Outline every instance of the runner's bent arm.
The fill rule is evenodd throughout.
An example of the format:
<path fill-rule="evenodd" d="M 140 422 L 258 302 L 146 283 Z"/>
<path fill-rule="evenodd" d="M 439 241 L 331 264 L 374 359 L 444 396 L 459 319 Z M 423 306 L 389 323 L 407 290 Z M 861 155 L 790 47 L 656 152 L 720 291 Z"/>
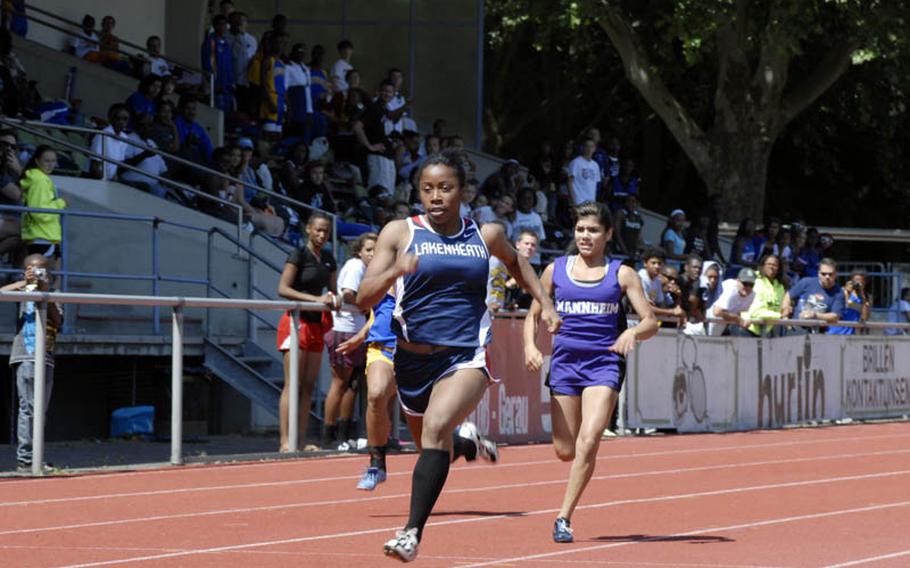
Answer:
<path fill-rule="evenodd" d="M 657 321 L 653 314 L 649 303 L 644 295 L 640 279 L 634 269 L 622 265 L 619 270 L 618 279 L 623 290 L 641 320 L 639 324 L 624 331 L 609 350 L 625 355 L 634 349 L 636 341 L 648 339 L 656 334 L 658 329 Z"/>
<path fill-rule="evenodd" d="M 536 344 L 536 340 L 538 333 L 538 320 L 541 310 L 540 303 L 534 300 L 530 307 L 524 323 L 523 334 L 526 367 L 532 371 L 536 371 L 540 369 L 543 361 L 543 357 Z M 552 284 L 553 264 L 549 264 L 540 277 L 541 285 L 548 296 L 552 297 Z"/>
<path fill-rule="evenodd" d="M 418 259 L 416 255 L 408 254 L 399 254 L 403 241 L 408 235 L 407 221 L 397 220 L 389 223 L 382 229 L 376 242 L 374 256 L 368 267 L 359 287 L 357 297 L 357 306 L 364 311 L 370 309 L 379 302 L 398 277 L 416 271 Z"/>

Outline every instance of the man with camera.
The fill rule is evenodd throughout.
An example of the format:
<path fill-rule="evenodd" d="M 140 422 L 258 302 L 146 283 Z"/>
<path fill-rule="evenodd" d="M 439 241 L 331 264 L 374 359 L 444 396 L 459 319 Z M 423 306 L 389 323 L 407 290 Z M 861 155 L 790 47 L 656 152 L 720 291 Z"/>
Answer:
<path fill-rule="evenodd" d="M 0 130 L 0 204 L 18 206 L 22 205 L 23 193 L 18 181 L 22 174 L 22 165 L 17 154 L 17 138 L 14 130 Z M 19 213 L 12 211 L 0 211 L 0 255 L 17 252 L 22 248 L 20 217 Z M 22 257 L 12 253 L 11 257 Z M 19 264 L 17 259 L 14 265 Z"/>
<path fill-rule="evenodd" d="M 32 301 L 20 302 L 17 330 L 10 352 L 10 364 L 15 373 L 18 396 L 17 449 L 17 467 L 19 471 L 31 471 L 32 463 L 33 405 L 34 397 L 36 316 L 39 304 Z M 0 288 L 1 292 L 21 291 L 30 292 L 35 291 L 46 292 L 51 291 L 50 284 L 49 264 L 50 259 L 41 255 L 33 254 L 25 258 L 24 265 L 24 279 L 7 285 Z M 57 332 L 62 322 L 63 316 L 62 309 L 53 302 L 48 302 L 45 320 L 45 411 L 49 403 L 53 384 L 54 364 L 53 354 Z"/>

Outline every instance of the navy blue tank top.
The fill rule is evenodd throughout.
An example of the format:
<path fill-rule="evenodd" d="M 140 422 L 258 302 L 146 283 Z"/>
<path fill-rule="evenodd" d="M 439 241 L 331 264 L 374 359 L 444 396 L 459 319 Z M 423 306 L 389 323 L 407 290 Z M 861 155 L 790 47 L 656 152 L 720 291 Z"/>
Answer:
<path fill-rule="evenodd" d="M 485 303 L 489 270 L 489 253 L 478 226 L 472 219 L 462 219 L 462 228 L 456 235 L 444 236 L 436 233 L 421 215 L 406 220 L 410 233 L 410 241 L 404 252 L 416 255 L 419 259 L 416 272 L 399 278 L 396 287 L 397 298 L 394 312 L 393 330 L 398 338 L 411 342 L 460 347 L 482 347 L 490 341 L 490 316 Z"/>

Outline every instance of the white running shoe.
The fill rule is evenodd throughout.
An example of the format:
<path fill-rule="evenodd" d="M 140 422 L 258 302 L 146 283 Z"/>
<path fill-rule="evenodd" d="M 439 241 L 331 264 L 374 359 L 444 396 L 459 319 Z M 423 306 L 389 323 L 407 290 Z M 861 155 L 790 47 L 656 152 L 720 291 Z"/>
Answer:
<path fill-rule="evenodd" d="M 491 463 L 497 463 L 499 458 L 498 449 L 496 443 L 480 434 L 476 426 L 470 422 L 465 422 L 460 425 L 458 433 L 460 437 L 473 441 L 477 449 L 478 456 Z"/>
<path fill-rule="evenodd" d="M 416 559 L 418 551 L 419 542 L 417 538 L 418 529 L 416 527 L 410 529 L 397 531 L 394 538 L 385 543 L 384 548 L 385 555 L 399 560 L 402 562 L 410 562 Z"/>

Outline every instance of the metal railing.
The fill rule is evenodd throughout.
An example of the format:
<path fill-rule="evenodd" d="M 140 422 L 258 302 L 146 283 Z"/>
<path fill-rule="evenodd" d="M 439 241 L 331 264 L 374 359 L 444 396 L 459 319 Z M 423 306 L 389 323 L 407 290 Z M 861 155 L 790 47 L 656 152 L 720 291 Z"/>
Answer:
<path fill-rule="evenodd" d="M 82 24 L 29 4 L 25 6 L 26 10 L 38 13 L 51 18 L 67 26 L 72 26 L 80 31 L 77 31 L 22 12 L 15 13 L 35 23 L 65 34 L 71 37 L 84 38 Z M 208 89 L 209 101 L 208 106 L 215 107 L 215 88 L 214 84 L 215 74 L 207 71 L 184 64 L 161 54 L 152 57 L 163 59 L 172 65 L 179 68 L 208 77 Z M 117 37 L 119 44 L 128 46 L 139 52 L 149 56 L 153 56 L 147 49 L 124 39 Z M 136 53 L 131 53 L 118 48 L 115 52 L 128 57 L 134 57 Z M 93 30 L 96 34 L 100 36 L 100 30 Z"/>
<path fill-rule="evenodd" d="M 269 196 L 291 207 L 313 211 L 318 211 L 332 219 L 332 254 L 338 257 L 338 215 L 323 210 L 261 186 L 256 185 L 184 158 L 134 140 L 117 136 L 103 130 L 64 125 L 60 125 L 20 119 L 11 119 L 0 116 L 0 123 L 15 129 L 19 129 L 70 149 L 74 149 L 94 158 L 102 163 L 102 179 L 106 177 L 104 163 L 109 162 L 179 188 L 239 207 L 236 203 L 230 202 L 210 195 L 198 189 L 153 174 L 147 173 L 136 167 L 101 156 L 70 142 L 64 141 L 38 129 L 39 128 L 76 132 L 85 134 L 102 136 L 102 155 L 104 152 L 105 142 L 108 137 L 115 137 L 118 141 L 158 155 L 167 161 L 177 163 L 196 170 L 202 173 L 220 178 L 242 187 L 246 187 Z M 237 225 L 239 230 L 242 226 L 242 207 L 241 218 Z M 238 229 L 238 240 L 241 233 Z"/>
<path fill-rule="evenodd" d="M 32 475 L 42 477 L 44 460 L 45 385 L 46 369 L 46 336 L 47 306 L 49 302 L 64 304 L 119 305 L 162 307 L 172 308 L 171 383 L 171 432 L 170 463 L 175 466 L 184 464 L 182 445 L 183 377 L 183 312 L 184 308 L 229 309 L 236 308 L 265 310 L 288 311 L 295 322 L 299 320 L 300 311 L 329 311 L 324 304 L 302 302 L 224 299 L 189 297 L 168 297 L 32 292 L 0 292 L 0 302 L 39 302 L 35 315 L 35 340 Z M 295 452 L 299 450 L 298 418 L 299 414 L 299 377 L 300 351 L 298 325 L 290 325 L 289 379 L 288 432 L 289 451 Z"/>
<path fill-rule="evenodd" d="M 61 289 L 63 293 L 69 293 L 69 282 L 71 278 L 92 278 L 106 280 L 127 280 L 150 283 L 152 296 L 159 296 L 160 282 L 206 286 L 206 297 L 211 297 L 213 293 L 222 298 L 230 299 L 230 295 L 215 284 L 213 274 L 214 240 L 216 236 L 223 238 L 239 251 L 247 253 L 248 298 L 254 298 L 256 294 L 267 300 L 273 300 L 273 296 L 256 285 L 256 263 L 280 274 L 283 269 L 258 252 L 252 245 L 248 246 L 218 227 L 204 228 L 154 217 L 68 210 L 44 209 L 5 205 L 0 205 L 0 212 L 7 211 L 18 213 L 47 213 L 61 216 L 61 269 L 54 274 L 61 278 Z M 73 271 L 69 269 L 71 263 L 68 230 L 71 217 L 141 223 L 148 223 L 151 229 L 151 264 L 149 273 L 114 273 Z M 160 230 L 163 225 L 206 235 L 206 270 L 204 279 L 161 274 L 160 259 Z M 248 310 L 247 339 L 255 341 L 258 328 L 255 321 L 263 322 L 269 329 L 275 330 L 276 326 L 252 310 Z M 73 332 L 72 319 L 76 315 L 72 312 L 66 312 L 62 332 L 69 333 Z M 158 308 L 153 308 L 153 333 L 158 336 L 161 332 Z M 21 268 L 0 268 L 0 274 L 21 274 Z M 205 333 L 211 335 L 211 312 L 207 312 Z"/>
<path fill-rule="evenodd" d="M 48 133 L 31 127 L 35 124 L 29 121 L 16 120 L 0 117 L 0 123 L 49 141 L 51 146 L 61 147 L 80 152 L 102 163 L 102 180 L 105 176 L 105 163 L 111 163 L 121 168 L 132 171 L 171 187 L 189 192 L 198 197 L 219 203 L 223 205 L 237 210 L 237 226 L 238 240 L 243 230 L 243 209 L 241 205 L 209 194 L 204 191 L 183 183 L 179 182 L 145 171 L 138 167 L 105 156 L 107 138 L 111 133 L 75 127 L 65 127 L 61 129 L 89 132 L 102 135 L 102 153 L 98 154 L 71 142 L 59 139 Z M 118 141 L 141 147 L 147 150 L 156 151 L 150 147 L 138 144 L 134 141 L 118 137 Z M 42 123 L 37 123 L 44 127 L 55 126 Z"/>

